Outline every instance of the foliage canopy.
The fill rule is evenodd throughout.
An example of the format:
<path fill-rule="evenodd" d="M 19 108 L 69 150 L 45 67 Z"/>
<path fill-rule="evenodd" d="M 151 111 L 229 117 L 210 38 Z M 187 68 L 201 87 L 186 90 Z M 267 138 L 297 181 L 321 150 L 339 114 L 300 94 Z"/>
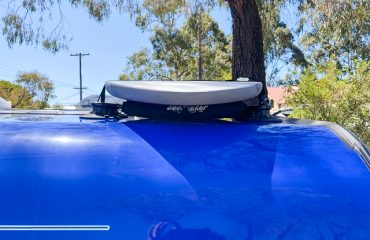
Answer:
<path fill-rule="evenodd" d="M 315 64 L 323 64 L 329 60 L 334 60 L 339 65 L 344 68 L 351 68 L 356 60 L 369 60 L 370 46 L 369 48 L 370 34 L 370 2 L 365 0 L 334 0 L 330 1 L 316 0 L 304 1 L 300 6 L 300 23 L 299 28 L 303 33 L 301 39 L 302 48 L 307 51 L 312 53 L 310 56 L 310 61 Z"/>
<path fill-rule="evenodd" d="M 53 83 L 46 76 L 35 71 L 31 72 L 25 72 L 19 73 L 15 82 L 16 83 L 9 82 L 4 80 L 0 80 L 0 97 L 12 102 L 12 108 L 29 109 L 41 109 L 49 107 L 48 101 L 54 97 L 53 93 L 54 89 Z"/>
<path fill-rule="evenodd" d="M 155 79 L 164 80 L 191 80 L 198 79 L 198 58 L 201 53 L 203 62 L 203 78 L 215 80 L 227 79 L 231 79 L 231 51 L 230 36 L 226 36 L 213 19 L 207 13 L 201 13 L 202 25 L 203 30 L 201 34 L 202 42 L 202 50 L 200 54 L 199 50 L 199 42 L 198 40 L 199 26 L 198 22 L 199 14 L 194 14 L 189 17 L 180 29 L 175 28 L 163 25 L 154 28 L 151 40 L 153 51 L 146 48 L 135 53 L 128 58 L 128 63 L 124 74 L 120 75 L 121 80 L 131 79 L 144 80 L 151 80 Z"/>
<path fill-rule="evenodd" d="M 48 101 L 55 96 L 53 94 L 54 90 L 54 86 L 51 80 L 46 76 L 37 72 L 38 71 L 34 71 L 32 72 L 23 72 L 19 73 L 17 77 L 16 82 L 18 84 L 28 91 L 32 97 L 34 104 L 38 108 L 43 108 L 48 107 Z"/>
<path fill-rule="evenodd" d="M 329 121 L 337 123 L 342 126 L 353 132 L 363 140 L 370 147 L 370 96 L 369 92 L 370 80 L 370 71 L 369 62 L 363 61 L 355 61 L 353 70 L 342 71 L 333 59 L 322 66 L 313 66 L 304 71 L 301 76 L 297 91 L 288 96 L 287 101 L 288 105 L 293 107 L 294 111 L 290 117 Z"/>
<path fill-rule="evenodd" d="M 0 97 L 1 97 L 6 100 L 11 101 L 12 105 L 12 108 L 21 108 L 23 109 L 31 107 L 33 104 L 32 97 L 28 90 L 27 90 L 23 87 L 17 84 L 9 82 L 4 80 L 0 80 Z"/>

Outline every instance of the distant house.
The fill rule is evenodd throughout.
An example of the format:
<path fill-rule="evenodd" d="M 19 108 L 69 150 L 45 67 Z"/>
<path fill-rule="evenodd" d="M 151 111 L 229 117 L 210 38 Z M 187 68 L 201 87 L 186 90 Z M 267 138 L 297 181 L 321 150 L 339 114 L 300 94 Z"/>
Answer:
<path fill-rule="evenodd" d="M 6 100 L 0 97 L 0 109 L 11 109 L 11 103 L 10 101 L 6 101 Z"/>
<path fill-rule="evenodd" d="M 268 95 L 269 99 L 273 100 L 273 108 L 271 109 L 271 113 L 277 112 L 278 111 L 286 107 L 287 107 L 286 104 L 285 98 L 286 98 L 288 88 L 286 87 L 268 87 Z M 295 91 L 299 88 L 292 86 L 293 91 Z"/>

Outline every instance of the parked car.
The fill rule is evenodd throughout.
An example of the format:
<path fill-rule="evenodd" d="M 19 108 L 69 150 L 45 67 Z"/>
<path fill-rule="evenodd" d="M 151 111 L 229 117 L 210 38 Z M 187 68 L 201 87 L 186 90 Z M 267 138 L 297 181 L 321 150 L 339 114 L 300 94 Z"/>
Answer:
<path fill-rule="evenodd" d="M 138 239 L 368 239 L 370 235 L 370 192 L 369 153 L 367 148 L 352 135 L 338 125 L 322 122 L 287 120 L 277 123 L 213 121 L 193 122 L 138 119 L 131 118 L 120 121 L 102 120 L 82 120 L 76 115 L 17 114 L 14 110 L 0 113 L 0 239 L 14 240 L 23 239 L 51 240 Z"/>

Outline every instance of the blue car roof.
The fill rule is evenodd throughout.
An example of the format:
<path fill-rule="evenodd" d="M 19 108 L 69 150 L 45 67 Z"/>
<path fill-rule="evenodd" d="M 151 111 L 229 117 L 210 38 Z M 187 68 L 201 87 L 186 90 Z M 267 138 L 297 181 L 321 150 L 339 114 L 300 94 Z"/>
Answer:
<path fill-rule="evenodd" d="M 0 211 L 0 239 L 74 240 L 115 239 L 307 239 L 327 238 L 366 239 L 370 236 L 370 223 L 366 220 L 370 215 L 370 174 L 360 150 L 351 147 L 344 134 L 329 125 L 289 121 L 278 123 L 236 122 L 221 121 L 201 122 L 161 121 L 157 120 L 95 121 L 80 120 L 76 115 L 3 115 L 0 119 Z"/>

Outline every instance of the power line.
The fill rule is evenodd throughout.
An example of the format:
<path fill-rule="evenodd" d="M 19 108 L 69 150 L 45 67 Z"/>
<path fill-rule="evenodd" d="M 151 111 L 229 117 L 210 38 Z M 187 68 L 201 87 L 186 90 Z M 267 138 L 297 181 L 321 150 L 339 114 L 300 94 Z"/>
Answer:
<path fill-rule="evenodd" d="M 91 66 L 95 71 L 94 72 L 98 71 L 105 75 L 104 77 L 105 79 L 109 79 L 112 77 L 108 75 L 116 76 L 117 75 L 111 66 L 112 65 L 106 65 L 106 62 L 103 61 L 103 62 L 99 59 L 95 57 L 92 55 L 91 57 L 93 61 L 91 63 L 91 61 L 87 59 L 86 62 L 89 66 L 89 62 Z M 83 52 L 84 50 L 77 46 L 72 43 L 71 44 L 71 45 L 75 50 L 79 52 Z M 99 75 L 102 76 L 104 75 Z"/>
<path fill-rule="evenodd" d="M 63 101 L 67 99 L 69 99 L 77 95 L 78 95 L 78 93 L 74 93 L 74 94 L 69 95 L 65 97 L 58 99 L 58 98 L 54 101 Z"/>
<path fill-rule="evenodd" d="M 80 101 L 82 101 L 82 91 L 83 89 L 87 89 L 87 88 L 82 86 L 82 56 L 87 56 L 91 54 L 87 53 L 78 53 L 76 54 L 70 54 L 70 56 L 78 56 L 79 58 L 79 71 L 80 83 L 80 87 L 76 87 L 73 89 L 79 89 L 80 91 Z"/>
<path fill-rule="evenodd" d="M 102 62 L 100 61 L 96 58 L 92 56 L 92 62 L 90 62 L 92 66 L 95 66 L 95 70 L 96 69 L 104 74 L 106 79 L 111 79 L 113 75 L 114 76 L 117 76 L 118 74 L 119 73 L 114 73 L 113 69 L 110 66 L 108 69 L 107 65 L 103 64 L 106 62 Z"/>
<path fill-rule="evenodd" d="M 18 75 L 19 74 L 14 72 L 8 71 L 6 69 L 2 69 L 0 65 L 0 72 L 10 75 L 15 76 L 16 76 Z"/>
<path fill-rule="evenodd" d="M 90 72 L 96 76 L 104 80 L 107 79 L 107 75 L 104 73 L 100 71 L 99 71 L 97 67 L 94 67 L 93 63 L 92 65 L 86 58 L 85 64 L 86 62 L 86 67 L 89 71 Z"/>
<path fill-rule="evenodd" d="M 68 87 L 72 87 L 73 89 L 74 85 L 67 82 L 61 81 L 57 81 L 53 79 L 50 79 L 53 83 L 55 86 Z"/>
<path fill-rule="evenodd" d="M 20 71 L 18 69 L 4 63 L 1 63 L 0 61 L 0 65 L 2 65 L 2 66 L 7 68 L 13 71 L 18 71 L 16 72 Z"/>
<path fill-rule="evenodd" d="M 16 74 L 12 74 L 4 72 L 1 72 L 0 70 L 0 76 L 2 76 L 6 78 L 11 78 L 7 80 L 9 80 L 9 81 L 13 82 L 16 78 Z"/>
<path fill-rule="evenodd" d="M 17 71 L 11 70 L 7 68 L 0 65 L 0 70 L 3 71 L 14 74 L 18 74 L 19 71 Z"/>
<path fill-rule="evenodd" d="M 99 94 L 99 92 L 95 90 L 87 89 L 87 91 L 92 93 L 95 94 Z"/>

